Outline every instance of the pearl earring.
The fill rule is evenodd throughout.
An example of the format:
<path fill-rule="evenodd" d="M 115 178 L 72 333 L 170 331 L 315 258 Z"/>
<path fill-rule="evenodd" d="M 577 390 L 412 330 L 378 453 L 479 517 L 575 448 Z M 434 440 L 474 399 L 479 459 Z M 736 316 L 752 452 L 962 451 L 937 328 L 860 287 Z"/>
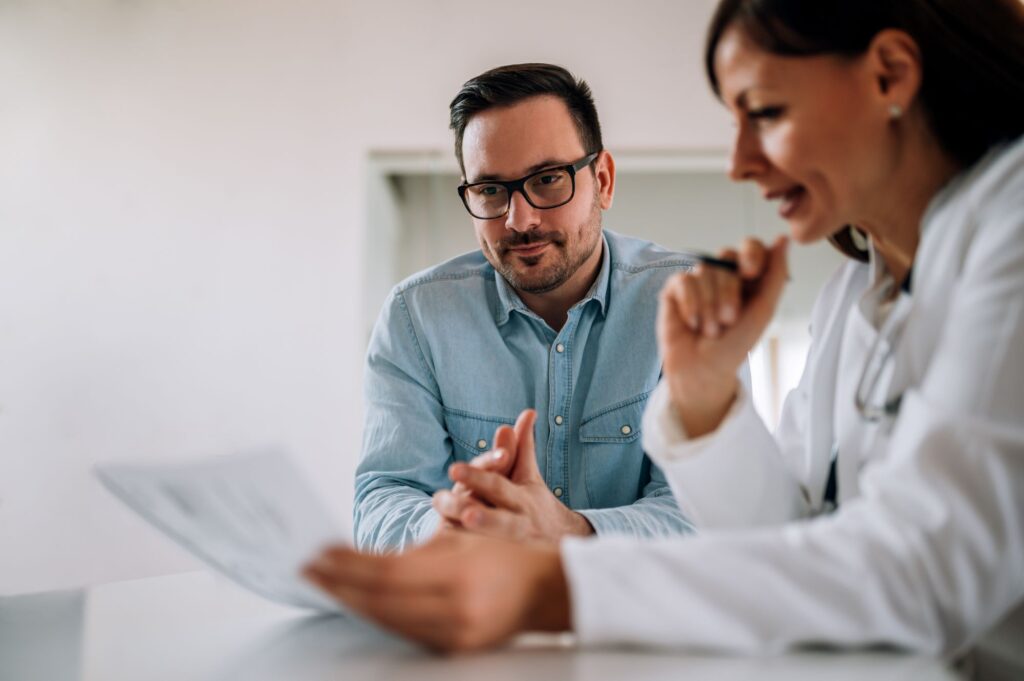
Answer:
<path fill-rule="evenodd" d="M 897 120 L 901 118 L 903 114 L 903 109 L 899 104 L 895 104 L 895 103 L 890 105 L 888 110 L 889 112 L 890 119 Z"/>

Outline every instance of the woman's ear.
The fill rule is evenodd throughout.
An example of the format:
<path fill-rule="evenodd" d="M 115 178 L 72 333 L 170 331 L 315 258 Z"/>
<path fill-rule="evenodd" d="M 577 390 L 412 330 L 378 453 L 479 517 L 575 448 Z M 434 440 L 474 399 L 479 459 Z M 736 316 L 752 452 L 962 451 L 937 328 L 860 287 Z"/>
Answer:
<path fill-rule="evenodd" d="M 867 49 L 866 58 L 876 85 L 874 89 L 880 107 L 891 118 L 898 118 L 911 107 L 917 96 L 922 80 L 922 66 L 920 49 L 915 40 L 906 32 L 895 29 L 885 29 L 876 35 Z"/>

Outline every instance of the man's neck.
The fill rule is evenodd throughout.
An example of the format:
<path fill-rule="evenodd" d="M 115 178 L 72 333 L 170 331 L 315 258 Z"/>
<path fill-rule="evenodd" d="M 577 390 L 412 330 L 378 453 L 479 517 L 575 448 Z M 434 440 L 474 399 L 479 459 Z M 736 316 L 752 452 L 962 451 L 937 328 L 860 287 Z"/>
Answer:
<path fill-rule="evenodd" d="M 557 332 L 561 330 L 567 320 L 568 312 L 570 308 L 584 298 L 595 282 L 600 272 L 603 256 L 604 241 L 602 239 L 593 252 L 571 277 L 558 287 L 545 293 L 535 294 L 522 291 L 517 292 L 524 304 Z"/>

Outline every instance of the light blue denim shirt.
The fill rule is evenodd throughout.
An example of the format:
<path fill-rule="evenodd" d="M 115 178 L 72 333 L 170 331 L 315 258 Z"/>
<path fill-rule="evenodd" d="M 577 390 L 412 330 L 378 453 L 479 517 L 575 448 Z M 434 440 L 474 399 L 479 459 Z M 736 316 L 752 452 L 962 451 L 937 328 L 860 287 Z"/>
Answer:
<path fill-rule="evenodd" d="M 668 277 L 693 265 L 687 258 L 650 243 L 605 231 L 601 272 L 587 296 L 570 309 L 564 327 L 556 332 L 527 306 L 477 250 L 408 278 L 393 290 L 380 315 L 369 346 L 365 383 L 366 415 L 362 457 L 357 470 L 354 522 L 357 546 L 377 550 L 401 549 L 430 537 L 440 520 L 431 507 L 431 494 L 451 485 L 446 469 L 455 461 L 466 461 L 490 448 L 496 427 L 513 423 L 522 409 L 534 407 L 538 414 L 535 432 L 539 468 L 552 492 L 567 506 L 583 514 L 599 535 L 620 534 L 646 537 L 690 532 L 691 524 L 682 517 L 661 471 L 648 460 L 641 447 L 641 413 L 661 374 L 654 329 L 659 291 Z"/>

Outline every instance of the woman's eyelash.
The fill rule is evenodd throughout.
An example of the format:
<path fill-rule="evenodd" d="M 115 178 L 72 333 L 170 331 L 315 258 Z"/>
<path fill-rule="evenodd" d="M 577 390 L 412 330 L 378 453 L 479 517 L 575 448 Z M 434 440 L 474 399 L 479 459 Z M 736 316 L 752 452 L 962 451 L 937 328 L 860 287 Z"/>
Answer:
<path fill-rule="evenodd" d="M 767 120 L 777 118 L 783 113 L 784 108 L 780 106 L 770 106 L 754 109 L 752 109 L 747 112 L 747 116 L 752 120 Z"/>

